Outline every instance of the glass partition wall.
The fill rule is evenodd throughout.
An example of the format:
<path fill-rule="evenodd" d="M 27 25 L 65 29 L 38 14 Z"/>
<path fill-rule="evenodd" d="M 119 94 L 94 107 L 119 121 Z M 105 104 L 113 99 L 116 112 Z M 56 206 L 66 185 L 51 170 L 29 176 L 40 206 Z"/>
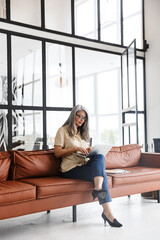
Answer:
<path fill-rule="evenodd" d="M 81 36 L 92 39 L 98 40 L 109 43 L 116 44 L 124 46 L 128 46 L 135 38 L 137 42 L 137 48 L 143 49 L 143 42 L 144 38 L 143 27 L 143 0 L 127 1 L 129 0 L 75 0 L 74 3 L 75 15 L 74 13 L 75 21 L 75 35 Z"/>
<path fill-rule="evenodd" d="M 58 129 L 65 121 L 69 117 L 69 112 L 67 109 L 73 107 L 73 87 L 72 64 L 72 48 L 64 45 L 50 43 L 46 43 L 46 105 L 48 110 L 46 114 L 47 128 L 47 144 L 49 148 L 54 147 L 54 140 L 56 133 Z M 60 111 L 54 110 L 56 111 L 50 110 L 54 107 L 59 108 L 59 110 L 63 110 L 61 109 L 66 107 L 66 111 Z"/>
<path fill-rule="evenodd" d="M 5 34 L 0 33 L 0 104 L 4 105 L 8 104 L 8 81 L 7 64 L 7 35 Z"/>
<path fill-rule="evenodd" d="M 42 49 L 42 45 L 41 41 L 34 40 L 21 37 L 11 36 L 12 62 L 12 104 L 14 108 L 12 111 L 12 148 L 15 149 L 26 149 L 24 150 L 34 149 L 38 139 L 42 139 L 43 137 L 43 112 L 40 110 L 24 110 L 23 106 L 27 108 L 28 107 L 42 107 Z M 21 109 L 16 109 L 16 106 L 22 106 Z M 41 149 L 44 142 L 41 140 Z"/>
<path fill-rule="evenodd" d="M 121 9 L 120 0 L 114 0 L 110 1 L 102 0 L 100 2 L 100 10 L 101 34 L 101 40 L 107 42 L 119 44 L 121 43 Z"/>
<path fill-rule="evenodd" d="M 88 108 L 90 116 L 90 133 L 94 143 L 104 143 L 118 145 L 122 144 L 121 82 L 121 65 L 119 47 L 123 47 L 127 45 L 135 38 L 137 39 L 137 47 L 143 49 L 143 0 L 136 0 L 134 6 L 128 5 L 128 1 L 116 0 L 109 1 L 101 0 L 38 0 L 33 1 L 29 0 L 11 0 L 13 1 L 0 0 L 0 21 L 6 22 L 6 24 L 20 25 L 26 29 L 32 29 L 31 36 L 24 33 L 10 32 L 4 29 L 0 33 L 0 137 L 0 150 L 13 149 L 25 150 L 53 148 L 54 144 L 54 140 L 57 129 L 64 123 L 74 105 L 80 103 Z M 145 115 L 145 104 L 144 57 L 136 57 L 137 73 L 137 98 L 138 132 L 139 143 L 144 146 L 146 142 Z M 43 39 L 41 35 L 34 35 L 35 29 L 42 30 L 48 34 L 57 34 L 58 37 L 64 35 L 69 39 L 64 41 L 52 39 Z M 125 88 L 125 81 L 127 81 L 127 69 L 123 68 L 124 81 L 123 92 L 129 90 L 131 97 L 130 101 L 134 102 L 134 97 L 131 90 L 136 87 L 130 84 L 130 88 Z M 131 143 L 135 142 L 136 136 L 134 126 L 129 130 L 132 136 Z M 128 106 L 128 99 L 126 93 L 123 96 L 123 104 Z M 73 41 L 69 42 L 70 38 L 80 40 L 79 46 Z M 131 122 L 133 115 L 126 115 L 126 121 Z M 95 48 L 93 41 L 97 44 L 103 43 L 100 48 Z M 114 52 L 105 50 L 107 45 L 112 49 L 113 45 Z M 80 41 L 83 36 L 84 43 Z M 85 45 L 85 38 L 88 38 Z M 87 46 L 90 40 L 90 47 Z M 133 29 L 132 34 L 129 29 Z M 130 78 L 132 80 L 132 72 Z"/>
<path fill-rule="evenodd" d="M 88 109 L 90 117 L 90 135 L 93 140 L 93 145 L 96 143 L 103 143 L 117 145 L 122 145 L 122 133 L 121 129 L 122 125 L 121 98 L 121 57 L 120 55 L 80 48 L 75 47 L 75 81 L 73 75 L 73 57 L 74 47 L 46 41 L 44 45 L 42 41 L 18 36 L 11 36 L 11 67 L 12 71 L 11 76 L 11 86 L 7 84 L 7 47 L 1 48 L 3 55 L 0 55 L 4 66 L 0 68 L 1 72 L 1 123 L 1 134 L 2 138 L 1 143 L 1 149 L 6 149 L 8 146 L 8 115 L 11 119 L 12 129 L 11 149 L 27 150 L 47 148 L 52 148 L 54 145 L 54 140 L 57 129 L 65 122 L 74 104 L 82 104 Z M 144 118 L 144 86 L 143 63 L 143 59 L 137 59 L 137 75 L 138 89 L 137 93 L 138 119 L 138 135 L 140 144 L 144 145 L 145 141 Z M 136 86 L 132 84 L 124 90 L 127 85 L 128 71 L 125 67 L 126 63 L 123 61 L 124 66 L 123 69 L 123 101 L 124 107 L 127 107 L 135 101 L 135 96 L 132 91 Z M 136 142 L 136 130 L 134 126 L 130 129 L 130 133 L 125 130 L 124 135 L 127 136 L 132 135 L 131 141 L 126 139 L 125 144 Z M 7 38 L 5 34 L 1 34 L 1 42 L 3 46 L 7 46 Z M 126 114 L 126 123 L 134 121 L 132 114 Z M 8 99 L 8 93 L 7 86 L 10 86 L 12 95 Z M 130 73 L 130 84 L 132 81 L 132 73 Z M 130 98 L 128 99 L 128 89 L 130 93 Z M 42 59 L 45 53 L 45 62 Z M 132 61 L 129 66 L 133 66 Z"/>
<path fill-rule="evenodd" d="M 13 1 L 0 0 L 0 19 L 5 19 L 8 21 L 13 21 L 21 25 L 28 25 L 29 27 L 42 29 L 46 31 L 51 31 L 67 35 L 86 38 L 123 46 L 128 46 L 133 39 L 136 39 L 137 43 L 137 48 L 145 50 L 146 47 L 144 35 L 144 0 L 137 0 L 133 1 L 123 0 L 33 0 L 11 0 Z"/>
<path fill-rule="evenodd" d="M 75 34 L 81 36 L 82 36 L 93 39 L 98 39 L 98 31 L 97 33 L 98 26 L 98 22 L 97 17 L 98 19 L 97 12 L 97 0 L 76 0 L 74 1 L 75 11 Z"/>
<path fill-rule="evenodd" d="M 135 0 L 133 1 L 123 0 L 123 26 L 124 30 L 123 31 L 124 45 L 127 46 L 134 40 L 132 39 L 136 39 L 136 47 L 140 49 L 143 48 L 143 30 L 142 26 L 143 26 L 142 20 L 143 22 L 142 11 L 142 0 Z"/>
<path fill-rule="evenodd" d="M 0 105 L 2 106 L 0 109 L 0 151 L 7 150 L 8 144 L 8 109 L 5 109 L 6 106 L 7 108 L 8 100 L 8 81 L 7 62 L 7 35 L 5 34 L 0 33 Z M 3 106 L 4 108 L 4 109 L 2 108 Z"/>
<path fill-rule="evenodd" d="M 63 124 L 73 106 L 73 98 L 72 53 L 73 48 L 60 44 L 47 42 L 43 43 L 42 41 L 29 38 L 28 37 L 12 36 L 7 38 L 7 34 L 0 34 L 0 107 L 0 151 L 9 149 L 26 150 L 33 150 L 45 148 L 52 148 L 54 145 L 54 140 L 57 129 Z M 7 56 L 7 48 L 11 48 L 11 53 L 9 59 Z M 12 70 L 8 78 L 8 69 Z M 44 58 L 44 53 L 46 61 L 42 60 L 42 54 Z M 11 130 L 12 134 L 7 135 Z"/>
<path fill-rule="evenodd" d="M 93 51 L 76 48 L 75 57 L 76 67 L 76 97 L 77 95 L 76 103 L 84 105 L 88 109 L 90 116 L 90 134 L 93 140 L 93 145 L 96 143 L 119 145 L 121 144 L 121 117 L 120 106 L 121 100 L 120 91 L 121 93 L 120 82 L 121 79 L 120 74 L 120 56 L 112 54 Z"/>
<path fill-rule="evenodd" d="M 41 42 L 39 41 L 25 38 L 13 36 L 11 40 L 12 52 L 12 93 L 13 95 L 12 100 L 12 104 L 16 105 L 31 106 L 42 106 L 42 49 Z"/>
<path fill-rule="evenodd" d="M 73 94 L 72 73 L 72 48 L 63 45 L 48 43 L 46 45 L 46 88 L 47 93 L 46 95 L 47 107 L 72 107 L 73 105 Z"/>
<path fill-rule="evenodd" d="M 135 45 L 135 41 L 133 41 L 130 45 L 124 52 L 122 55 L 121 59 L 122 65 L 122 79 L 121 77 L 122 85 L 122 124 L 123 144 L 139 143 L 138 142 L 138 124 L 137 103 L 137 79 L 136 64 Z"/>

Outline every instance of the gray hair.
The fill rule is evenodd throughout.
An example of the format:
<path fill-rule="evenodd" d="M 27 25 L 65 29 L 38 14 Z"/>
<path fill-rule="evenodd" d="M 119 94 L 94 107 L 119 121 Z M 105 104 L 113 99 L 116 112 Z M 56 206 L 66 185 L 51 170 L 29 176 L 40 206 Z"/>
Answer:
<path fill-rule="evenodd" d="M 78 112 L 82 110 L 86 113 L 86 119 L 82 125 L 83 126 L 78 127 L 78 131 L 79 131 L 81 136 L 83 140 L 88 141 L 89 141 L 89 118 L 87 109 L 81 105 L 78 105 L 74 107 L 71 112 L 68 118 L 64 124 L 62 125 L 64 126 L 68 125 L 68 129 L 67 129 L 70 137 L 71 135 L 71 137 L 75 136 L 77 132 L 77 128 L 75 124 L 75 119 L 77 112 Z"/>

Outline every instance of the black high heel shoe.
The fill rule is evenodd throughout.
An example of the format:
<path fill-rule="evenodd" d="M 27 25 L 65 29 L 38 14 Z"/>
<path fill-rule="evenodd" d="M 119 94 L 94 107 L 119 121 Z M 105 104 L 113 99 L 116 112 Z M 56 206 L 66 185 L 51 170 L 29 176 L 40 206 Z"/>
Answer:
<path fill-rule="evenodd" d="M 93 200 L 94 202 L 95 198 L 100 197 L 98 198 L 104 199 L 106 197 L 107 193 L 107 191 L 102 189 L 98 190 L 93 190 L 92 192 Z"/>
<path fill-rule="evenodd" d="M 104 220 L 104 224 L 106 227 L 106 220 L 108 222 L 110 226 L 115 227 L 122 227 L 123 225 L 116 220 L 118 219 L 114 219 L 112 223 L 107 217 L 106 217 L 104 213 L 102 213 L 102 217 Z"/>

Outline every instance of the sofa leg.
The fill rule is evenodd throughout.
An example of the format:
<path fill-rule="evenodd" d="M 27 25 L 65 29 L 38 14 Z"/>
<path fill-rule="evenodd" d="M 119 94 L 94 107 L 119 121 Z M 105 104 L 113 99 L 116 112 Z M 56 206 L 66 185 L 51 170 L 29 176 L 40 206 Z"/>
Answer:
<path fill-rule="evenodd" d="M 72 210 L 73 216 L 72 214 L 73 218 L 73 222 L 76 222 L 77 220 L 77 214 L 76 209 L 76 205 L 74 205 L 73 207 L 72 205 Z"/>
<path fill-rule="evenodd" d="M 158 199 L 158 203 L 160 203 L 160 190 L 158 190 L 157 193 Z"/>
<path fill-rule="evenodd" d="M 50 213 L 50 209 L 49 211 L 48 209 L 47 214 Z"/>

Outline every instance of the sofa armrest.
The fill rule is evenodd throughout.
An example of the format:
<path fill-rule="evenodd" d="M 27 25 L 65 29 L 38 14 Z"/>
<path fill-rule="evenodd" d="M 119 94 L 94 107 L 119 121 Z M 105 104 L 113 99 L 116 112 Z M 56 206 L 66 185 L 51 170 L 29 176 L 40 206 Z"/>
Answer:
<path fill-rule="evenodd" d="M 140 165 L 148 167 L 154 167 L 152 168 L 156 167 L 154 168 L 160 168 L 160 153 L 148 153 L 144 152 L 146 153 L 141 153 Z"/>

